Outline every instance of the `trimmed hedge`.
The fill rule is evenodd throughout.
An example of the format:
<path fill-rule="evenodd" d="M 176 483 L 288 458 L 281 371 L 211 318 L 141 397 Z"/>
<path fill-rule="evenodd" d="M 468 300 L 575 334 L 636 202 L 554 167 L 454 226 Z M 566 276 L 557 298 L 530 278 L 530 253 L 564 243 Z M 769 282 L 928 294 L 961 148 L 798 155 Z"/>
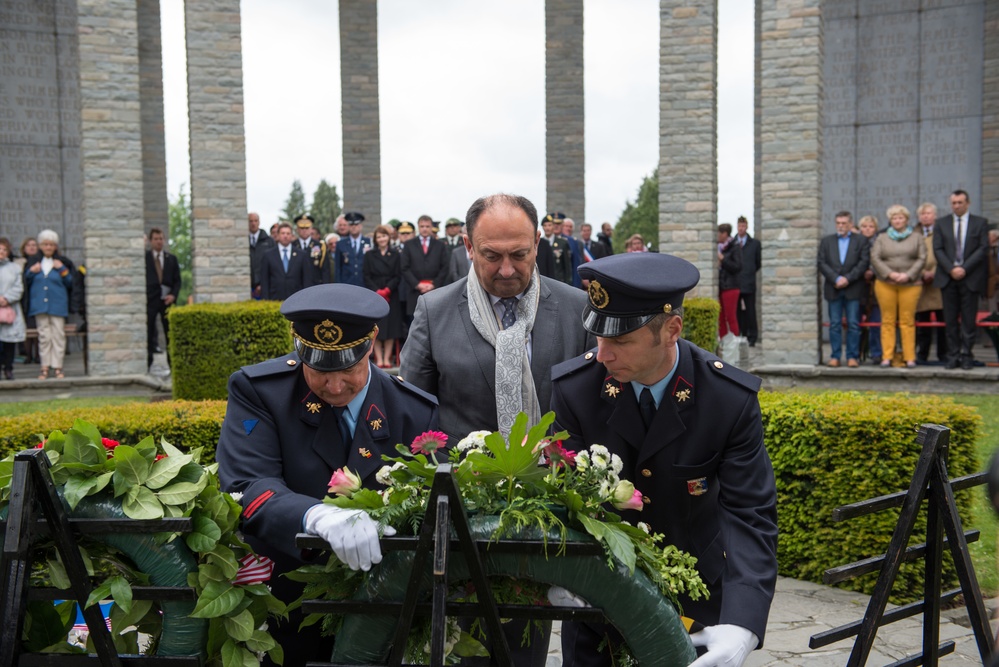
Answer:
<path fill-rule="evenodd" d="M 900 394 L 887 397 L 855 392 L 791 393 L 762 393 L 760 397 L 767 448 L 774 467 L 778 492 L 778 557 L 780 574 L 821 583 L 823 570 L 885 553 L 898 519 L 898 508 L 838 523 L 832 521 L 833 508 L 908 489 L 922 447 L 914 441 L 921 423 L 937 423 L 951 428 L 948 471 L 951 478 L 982 470 L 974 450 L 982 420 L 975 410 L 938 396 Z M 903 564 L 893 591 L 893 603 L 922 598 L 923 560 Z M 955 495 L 965 530 L 971 525 L 971 493 L 981 492 L 978 488 Z M 874 573 L 842 583 L 842 587 L 871 594 L 878 575 Z M 910 543 L 915 544 L 925 541 L 926 514 L 921 510 Z M 944 588 L 958 582 L 952 566 L 947 566 L 944 575 Z"/>
<path fill-rule="evenodd" d="M 228 377 L 240 368 L 286 354 L 293 349 L 289 323 L 279 312 L 280 301 L 244 301 L 224 304 L 197 304 L 170 308 L 169 313 L 173 398 L 188 400 L 226 399 Z"/>
<path fill-rule="evenodd" d="M 684 312 L 682 337 L 701 348 L 710 352 L 714 353 L 717 347 L 718 337 L 718 320 L 721 306 L 717 300 L 703 297 L 697 297 L 684 300 L 683 308 Z"/>
<path fill-rule="evenodd" d="M 103 436 L 128 444 L 133 444 L 152 434 L 158 441 L 161 437 L 176 446 L 189 450 L 200 446 L 206 448 L 202 459 L 206 464 L 213 460 L 226 408 L 226 401 L 187 402 L 183 401 L 165 401 L 156 403 L 140 402 L 116 405 L 103 411 L 96 411 L 92 408 L 68 409 L 6 417 L 0 417 L 0 458 L 36 446 L 40 437 L 47 437 L 53 430 L 68 430 L 78 418 L 95 425 Z"/>
<path fill-rule="evenodd" d="M 938 396 L 895 395 L 886 397 L 856 392 L 760 393 L 765 439 L 775 472 L 778 495 L 778 557 L 780 574 L 819 583 L 826 569 L 885 552 L 899 515 L 896 509 L 838 523 L 831 522 L 834 508 L 908 488 L 921 448 L 914 440 L 920 424 L 936 423 L 951 427 L 949 473 L 952 478 L 981 470 L 983 463 L 976 460 L 975 445 L 980 433 L 981 419 L 974 409 Z M 0 457 L 37 445 L 39 435 L 70 428 L 76 419 L 89 420 L 107 437 L 131 444 L 150 434 L 184 448 L 205 447 L 204 462 L 213 458 L 225 413 L 225 401 L 129 403 L 96 415 L 91 407 L 0 418 Z M 903 565 L 894 589 L 893 602 L 905 602 L 922 597 L 922 561 Z M 981 493 L 977 488 L 955 494 L 965 530 L 970 527 L 972 493 Z M 871 593 L 877 574 L 872 574 L 843 583 L 841 587 Z M 911 542 L 922 542 L 925 535 L 925 513 L 921 514 Z M 944 576 L 945 586 L 957 585 L 952 566 Z"/>

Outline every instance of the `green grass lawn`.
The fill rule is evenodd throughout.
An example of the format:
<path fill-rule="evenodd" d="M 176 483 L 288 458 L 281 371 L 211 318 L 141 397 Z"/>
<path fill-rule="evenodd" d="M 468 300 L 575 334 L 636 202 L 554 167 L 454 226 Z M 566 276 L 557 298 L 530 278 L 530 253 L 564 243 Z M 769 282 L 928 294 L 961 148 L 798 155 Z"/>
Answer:
<path fill-rule="evenodd" d="M 79 408 L 88 408 L 99 409 L 128 403 L 143 402 L 135 397 L 126 397 L 93 397 L 60 399 L 56 398 L 39 401 L 0 403 L 0 417 L 14 416 L 34 412 L 50 412 L 55 410 Z"/>

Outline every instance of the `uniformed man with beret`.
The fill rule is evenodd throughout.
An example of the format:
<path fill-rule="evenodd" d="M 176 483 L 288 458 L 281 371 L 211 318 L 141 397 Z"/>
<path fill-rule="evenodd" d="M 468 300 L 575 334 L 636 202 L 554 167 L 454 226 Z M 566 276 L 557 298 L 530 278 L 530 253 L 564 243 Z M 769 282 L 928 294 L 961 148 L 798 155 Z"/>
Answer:
<path fill-rule="evenodd" d="M 631 480 L 643 495 L 644 510 L 623 512 L 623 518 L 633 523 L 643 520 L 669 543 L 698 557 L 697 568 L 710 592 L 710 599 L 694 601 L 681 597 L 684 615 L 705 628 L 690 637 L 703 654 L 690 667 L 740 666 L 750 651 L 762 644 L 776 580 L 776 492 L 772 467 L 764 446 L 761 415 L 757 394 L 762 381 L 682 339 L 684 294 L 697 284 L 700 274 L 690 262 L 664 253 L 635 253 L 609 256 L 582 265 L 578 273 L 589 282 L 588 301 L 582 314 L 583 327 L 597 337 L 597 348 L 553 368 L 552 408 L 556 414 L 555 430 L 566 429 L 571 437 L 566 449 L 579 451 L 597 442 L 624 459 L 623 477 Z M 619 638 L 610 627 L 566 622 L 561 629 L 565 664 L 586 667 L 612 664 L 608 650 L 597 650 L 604 637 Z"/>
<path fill-rule="evenodd" d="M 327 284 L 303 289 L 285 300 L 280 311 L 290 320 L 295 351 L 285 356 L 243 368 L 230 376 L 228 405 L 216 453 L 222 489 L 241 496 L 243 536 L 256 551 L 276 562 L 270 584 L 276 596 L 289 603 L 301 595 L 301 586 L 280 575 L 301 565 L 305 556 L 295 545 L 295 534 L 304 531 L 325 538 L 338 558 L 354 569 L 366 570 L 381 560 L 377 525 L 363 511 L 343 509 L 321 503 L 333 472 L 344 466 L 357 474 L 367 488 L 379 487 L 374 476 L 382 464 L 382 454 L 396 455 L 395 444 L 408 443 L 423 432 L 438 429 L 437 399 L 369 363 L 377 322 L 388 313 L 388 303 L 372 291 L 348 284 Z M 333 640 L 319 637 L 318 626 L 299 631 L 300 613 L 271 629 L 285 651 L 285 667 L 301 666 L 308 660 L 329 660 Z"/>
<path fill-rule="evenodd" d="M 315 239 L 313 233 L 315 222 L 311 215 L 303 213 L 294 220 L 298 237 L 295 243 L 299 251 L 305 254 L 306 260 L 306 286 L 321 284 L 325 282 L 324 277 L 327 259 L 328 255 L 325 244 Z"/>

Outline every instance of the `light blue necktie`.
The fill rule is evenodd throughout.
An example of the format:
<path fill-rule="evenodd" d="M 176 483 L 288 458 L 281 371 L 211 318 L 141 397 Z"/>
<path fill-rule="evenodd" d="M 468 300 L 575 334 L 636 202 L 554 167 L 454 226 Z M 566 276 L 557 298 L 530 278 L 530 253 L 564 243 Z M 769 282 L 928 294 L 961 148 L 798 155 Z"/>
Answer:
<path fill-rule="evenodd" d="M 288 271 L 289 264 L 288 247 L 284 247 L 282 253 L 283 253 L 282 260 L 285 273 Z"/>

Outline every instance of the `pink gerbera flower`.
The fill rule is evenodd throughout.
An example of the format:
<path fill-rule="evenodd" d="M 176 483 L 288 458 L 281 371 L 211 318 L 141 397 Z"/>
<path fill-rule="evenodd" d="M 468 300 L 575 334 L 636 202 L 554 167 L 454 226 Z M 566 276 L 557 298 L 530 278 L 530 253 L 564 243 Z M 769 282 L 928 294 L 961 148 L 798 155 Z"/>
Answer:
<path fill-rule="evenodd" d="M 428 431 L 415 438 L 410 446 L 411 452 L 415 454 L 433 455 L 438 450 L 445 446 L 447 439 L 447 435 L 439 431 Z"/>
<path fill-rule="evenodd" d="M 560 439 L 547 445 L 542 449 L 550 466 L 559 467 L 563 465 L 574 466 L 576 455 L 575 451 L 565 450 Z"/>

